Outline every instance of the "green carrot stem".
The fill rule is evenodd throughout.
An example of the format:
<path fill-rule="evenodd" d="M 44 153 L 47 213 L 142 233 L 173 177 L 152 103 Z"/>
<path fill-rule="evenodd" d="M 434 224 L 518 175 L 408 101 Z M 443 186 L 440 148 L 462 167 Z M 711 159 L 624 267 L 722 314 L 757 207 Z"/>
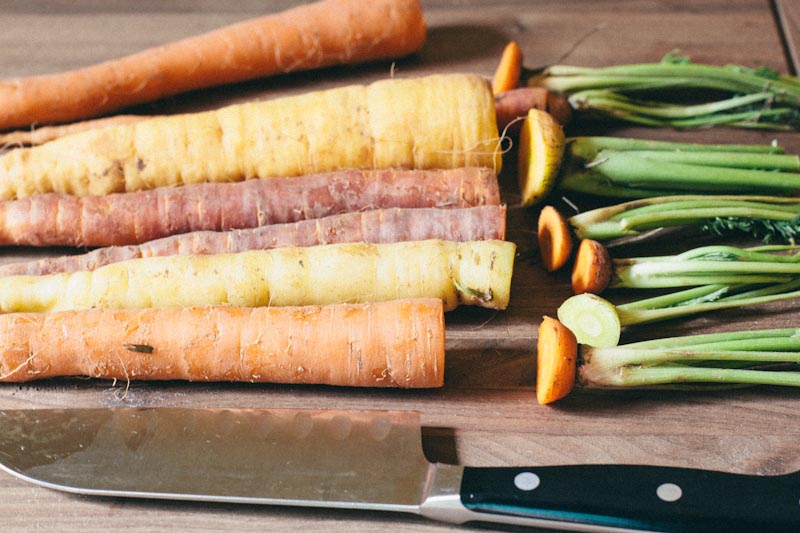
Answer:
<path fill-rule="evenodd" d="M 732 113 L 731 112 L 699 116 L 681 119 L 661 119 L 633 113 L 620 111 L 611 107 L 604 107 L 597 105 L 591 110 L 600 110 L 615 119 L 641 125 L 653 127 L 682 129 L 687 128 L 695 128 L 721 125 L 749 129 L 781 130 L 788 131 L 798 129 L 793 120 L 796 110 L 788 108 L 774 108 L 766 110 L 751 110 Z"/>
<path fill-rule="evenodd" d="M 717 301 L 731 294 L 731 288 L 722 284 L 711 284 L 703 286 L 694 287 L 657 296 L 636 300 L 625 304 L 621 304 L 616 306 L 618 312 L 627 313 L 634 313 L 638 310 L 650 310 L 692 305 Z"/>
<path fill-rule="evenodd" d="M 619 227 L 620 231 L 647 230 L 662 227 L 680 226 L 697 223 L 716 218 L 740 218 L 782 221 L 792 221 L 800 216 L 800 212 L 794 213 L 790 211 L 781 209 L 761 208 L 751 206 L 733 207 L 720 206 L 712 208 L 684 209 L 665 210 L 660 213 L 654 212 L 632 214 L 616 221 L 608 221 Z"/>
<path fill-rule="evenodd" d="M 755 115 L 770 110 L 769 104 L 774 96 L 770 93 L 764 92 L 733 97 L 700 104 L 689 105 L 685 104 L 667 104 L 654 101 L 638 100 L 606 90 L 594 89 L 574 93 L 568 97 L 569 103 L 576 109 L 602 109 L 615 112 L 628 117 L 650 118 L 654 123 L 660 120 L 671 121 L 707 117 L 761 103 L 763 107 L 759 109 L 748 109 L 745 113 L 751 113 Z M 741 120 L 746 116 L 731 112 L 728 116 L 731 120 Z"/>
<path fill-rule="evenodd" d="M 722 361 L 751 362 L 753 367 L 758 364 L 787 362 L 792 363 L 800 363 L 800 352 L 753 350 L 692 349 L 688 348 L 668 349 L 660 348 L 654 349 L 632 348 L 625 345 L 609 348 L 590 348 L 584 355 L 584 359 L 594 364 L 600 364 L 609 368 L 633 365 L 644 366 L 651 366 L 673 362 L 683 363 L 701 361 Z"/>
<path fill-rule="evenodd" d="M 527 85 L 537 85 L 566 95 L 574 109 L 605 113 L 620 120 L 647 126 L 685 128 L 722 125 L 746 128 L 788 130 L 797 129 L 800 104 L 800 80 L 794 76 L 782 75 L 767 69 L 750 69 L 735 65 L 719 66 L 692 64 L 685 58 L 669 55 L 659 63 L 652 63 L 593 68 L 556 65 L 534 72 L 526 71 Z M 695 91 L 700 102 L 686 105 L 666 100 L 679 91 Z"/>
<path fill-rule="evenodd" d="M 764 263 L 790 263 L 795 264 L 800 262 L 800 253 L 789 254 L 785 253 L 771 253 L 775 252 L 797 252 L 800 248 L 796 245 L 779 245 L 759 246 L 748 248 L 743 248 L 727 245 L 711 245 L 693 248 L 675 256 L 654 256 L 649 260 L 672 261 L 696 260 L 703 261 L 714 260 L 739 261 L 743 260 Z"/>
<path fill-rule="evenodd" d="M 794 280 L 790 282 L 772 285 L 767 288 L 762 289 L 763 293 L 759 295 L 759 291 L 754 291 L 746 297 L 740 295 L 725 297 L 715 301 L 708 301 L 662 308 L 645 308 L 638 306 L 631 306 L 621 305 L 616 307 L 621 326 L 625 326 L 652 322 L 714 311 L 753 305 L 758 305 L 800 297 L 800 280 Z M 724 287 L 712 286 L 718 291 L 724 292 Z M 701 287 L 701 289 L 709 289 L 709 287 Z M 785 291 L 780 293 L 779 288 Z"/>
<path fill-rule="evenodd" d="M 790 219 L 800 215 L 800 198 L 775 197 L 734 196 L 718 196 L 696 195 L 687 197 L 672 196 L 663 198 L 659 201 L 645 202 L 627 209 L 618 211 L 606 217 L 610 220 L 629 220 L 639 216 L 644 217 L 668 211 L 673 211 L 679 213 L 684 211 L 699 212 L 703 210 L 730 208 L 732 212 L 738 215 L 743 213 L 742 209 L 749 209 L 753 212 L 773 213 L 781 218 Z M 721 215 L 715 213 L 715 217 Z"/>
<path fill-rule="evenodd" d="M 658 212 L 674 209 L 685 206 L 690 206 L 694 208 L 706 206 L 711 207 L 723 205 L 751 205 L 756 204 L 767 205 L 771 208 L 784 208 L 790 211 L 796 209 L 800 214 L 800 198 L 772 196 L 734 195 L 709 196 L 705 195 L 673 195 L 661 197 L 650 197 L 616 204 L 599 208 L 572 216 L 571 220 L 586 225 L 599 221 L 616 220 L 634 213 L 653 211 Z M 663 206 L 668 203 L 668 207 Z"/>
<path fill-rule="evenodd" d="M 763 329 L 723 332 L 694 335 L 680 336 L 648 340 L 630 343 L 623 346 L 627 348 L 695 348 L 706 346 L 714 348 L 730 348 L 732 342 L 747 349 L 764 349 L 764 345 L 759 343 L 765 340 L 769 342 L 778 339 L 789 342 L 791 347 L 786 349 L 800 349 L 800 328 L 774 328 L 770 329 Z M 772 350 L 778 349 L 773 345 Z"/>
<path fill-rule="evenodd" d="M 640 232 L 658 228 L 691 225 L 707 224 L 715 219 L 738 219 L 754 221 L 770 221 L 797 222 L 798 233 L 800 230 L 800 199 L 783 197 L 741 196 L 696 196 L 668 196 L 641 199 L 599 208 L 572 216 L 568 221 L 577 237 L 604 241 L 622 237 L 638 235 Z"/>
<path fill-rule="evenodd" d="M 800 372 L 787 372 L 720 368 L 704 368 L 681 366 L 659 366 L 646 368 L 636 367 L 627 367 L 616 369 L 612 372 L 591 372 L 587 367 L 581 367 L 580 372 L 581 379 L 584 384 L 591 387 L 635 387 L 681 383 L 722 383 L 759 385 L 800 386 Z"/>
<path fill-rule="evenodd" d="M 690 80 L 684 84 L 690 87 L 726 90 L 737 93 L 769 91 L 775 93 L 777 100 L 790 102 L 796 105 L 800 104 L 800 92 L 796 83 L 780 77 L 776 79 L 763 77 L 745 69 L 686 63 L 676 64 L 662 62 L 658 63 L 625 65 L 596 68 L 577 68 L 557 65 L 547 68 L 541 77 L 534 79 L 536 83 L 561 92 L 570 92 L 587 87 L 618 87 L 632 84 L 634 80 L 655 84 L 660 82 L 678 79 Z M 598 80 L 606 80 L 605 85 L 600 85 Z"/>
<path fill-rule="evenodd" d="M 657 256 L 614 259 L 612 265 L 612 278 L 609 288 L 662 288 L 717 284 L 735 285 L 740 284 L 783 283 L 795 279 L 800 272 L 800 254 L 789 255 L 768 253 L 762 249 L 743 249 L 730 246 L 707 246 L 694 249 L 675 256 Z M 786 251 L 798 249 L 793 246 L 769 247 L 769 250 Z"/>
<path fill-rule="evenodd" d="M 608 149 L 623 151 L 636 151 L 640 150 L 674 152 L 725 152 L 767 154 L 784 154 L 784 149 L 775 144 L 706 144 L 651 140 L 631 138 L 602 136 L 580 136 L 567 139 L 567 145 L 569 152 L 588 161 L 593 160 L 601 150 Z"/>
<path fill-rule="evenodd" d="M 583 172 L 576 173 L 571 181 L 563 180 L 560 187 L 565 188 L 577 180 L 593 180 L 602 185 L 608 182 L 616 186 L 627 186 L 638 189 L 672 190 L 674 194 L 684 193 L 688 190 L 701 191 L 708 193 L 738 193 L 770 191 L 780 193 L 789 193 L 800 190 L 800 174 L 792 173 L 782 173 L 778 176 L 772 171 L 710 167 L 650 160 L 630 152 L 603 151 L 598 157 L 598 162 Z"/>
<path fill-rule="evenodd" d="M 612 182 L 601 173 L 591 170 L 582 169 L 578 171 L 569 171 L 562 174 L 557 186 L 559 190 L 602 197 L 625 199 L 630 200 L 646 198 L 652 196 L 667 196 L 676 194 L 674 188 L 636 187 L 629 185 L 619 185 Z"/>
<path fill-rule="evenodd" d="M 676 288 L 696 286 L 703 286 L 715 283 L 730 285 L 745 284 L 766 284 L 788 282 L 796 278 L 787 275 L 727 274 L 722 274 L 715 272 L 709 275 L 686 273 L 682 274 L 678 273 L 656 277 L 648 273 L 642 274 L 631 269 L 618 274 L 619 278 L 609 283 L 609 288 L 628 288 L 647 289 Z"/>
<path fill-rule="evenodd" d="M 636 152 L 637 156 L 644 157 L 652 160 L 712 167 L 770 170 L 797 172 L 800 168 L 800 157 L 793 155 L 763 154 L 710 151 L 674 152 L 640 150 Z"/>

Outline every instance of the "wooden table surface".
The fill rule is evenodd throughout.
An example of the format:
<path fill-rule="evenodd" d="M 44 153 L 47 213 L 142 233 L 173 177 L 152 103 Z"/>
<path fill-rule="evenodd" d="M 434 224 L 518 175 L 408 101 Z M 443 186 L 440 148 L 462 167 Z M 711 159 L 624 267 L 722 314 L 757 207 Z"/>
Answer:
<path fill-rule="evenodd" d="M 777 474 L 800 469 L 800 396 L 796 390 L 760 388 L 721 392 L 576 392 L 552 408 L 537 405 L 534 392 L 536 328 L 543 314 L 552 314 L 569 292 L 566 274 L 547 275 L 536 262 L 534 235 L 535 210 L 520 208 L 511 162 L 500 177 L 509 207 L 509 238 L 519 245 L 510 309 L 499 314 L 464 308 L 447 315 L 447 368 L 444 388 L 432 391 L 356 390 L 305 386 L 157 383 L 116 383 L 82 380 L 59 380 L 21 385 L 0 385 L 0 408 L 159 406 L 361 408 L 415 409 L 422 412 L 424 444 L 430 460 L 476 465 L 539 465 L 589 463 L 636 463 L 719 469 L 742 473 Z M 395 62 L 394 73 L 401 76 L 464 70 L 491 77 L 502 48 L 512 38 L 520 43 L 530 67 L 562 62 L 586 66 L 656 61 L 675 48 L 699 62 L 763 65 L 794 74 L 800 54 L 800 8 L 794 0 L 553 1 L 523 0 L 424 0 L 429 29 L 428 43 L 418 55 Z M 85 65 L 299 3 L 287 0 L 243 0 L 228 2 L 204 0 L 26 1 L 0 0 L 0 78 L 43 73 Z M 388 526 L 404 531 L 460 530 L 412 517 L 340 511 L 333 512 L 214 504 L 170 503 L 80 497 L 34 487 L 4 474 L 0 476 L 0 527 L 5 531 L 63 530 L 76 531 L 224 530 L 229 531 L 376 531 Z M 153 112 L 211 108 L 225 103 L 388 77 L 392 66 L 384 63 L 262 80 L 171 99 L 144 109 Z M 743 328 L 797 325 L 798 304 L 789 303 L 727 312 L 626 332 L 627 338 Z M 604 130 L 609 134 L 705 142 L 768 142 L 775 138 L 791 153 L 800 153 L 800 135 L 718 129 L 693 132 L 621 128 Z M 52 254 L 52 250 L 9 249 L 0 252 L 1 261 Z"/>

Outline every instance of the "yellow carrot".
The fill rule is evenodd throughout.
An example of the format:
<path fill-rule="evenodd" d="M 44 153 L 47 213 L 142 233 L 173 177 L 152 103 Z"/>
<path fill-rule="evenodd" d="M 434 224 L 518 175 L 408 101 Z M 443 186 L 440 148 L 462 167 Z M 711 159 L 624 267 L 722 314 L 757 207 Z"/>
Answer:
<path fill-rule="evenodd" d="M 98 309 L 44 313 L 15 313 L 0 315 L 0 381 L 19 382 L 62 376 L 79 376 L 123 380 L 241 381 L 369 387 L 394 387 L 413 388 L 442 386 L 444 370 L 444 324 L 441 299 L 419 299 L 363 304 L 341 304 L 325 306 L 247 308 L 230 306 L 120 310 Z"/>
<path fill-rule="evenodd" d="M 448 74 L 409 79 L 387 79 L 365 86 L 350 86 L 264 101 L 235 105 L 213 111 L 154 118 L 131 124 L 90 130 L 29 148 L 14 149 L 0 157 L 0 199 L 13 199 L 49 192 L 79 195 L 97 195 L 208 181 L 229 182 L 247 179 L 305 175 L 347 168 L 454 168 L 473 165 L 500 170 L 501 160 L 493 97 L 487 80 L 473 75 Z"/>
<path fill-rule="evenodd" d="M 0 312 L 51 311 L 99 307 L 116 308 L 136 308 L 224 304 L 242 306 L 320 305 L 334 303 L 380 301 L 401 298 L 435 297 L 443 300 L 445 310 L 452 310 L 461 303 L 502 310 L 508 305 L 515 247 L 511 242 L 491 240 L 460 243 L 436 240 L 381 244 L 351 243 L 240 252 L 235 254 L 185 255 L 136 259 L 111 264 L 95 270 L 42 276 L 13 276 L 0 279 Z"/>

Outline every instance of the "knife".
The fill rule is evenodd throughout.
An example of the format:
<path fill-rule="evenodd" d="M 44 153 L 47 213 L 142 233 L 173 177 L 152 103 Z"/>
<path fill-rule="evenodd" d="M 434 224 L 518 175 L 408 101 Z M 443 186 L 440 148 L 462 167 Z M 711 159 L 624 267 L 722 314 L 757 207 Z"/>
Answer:
<path fill-rule="evenodd" d="M 624 465 L 580 465 L 517 467 L 469 467 L 429 462 L 423 454 L 420 415 L 415 411 L 163 408 L 0 410 L 0 466 L 12 475 L 48 488 L 88 495 L 352 509 L 411 513 L 450 523 L 500 524 L 586 532 L 657 531 L 800 531 L 800 472 L 770 477 L 667 467 Z"/>

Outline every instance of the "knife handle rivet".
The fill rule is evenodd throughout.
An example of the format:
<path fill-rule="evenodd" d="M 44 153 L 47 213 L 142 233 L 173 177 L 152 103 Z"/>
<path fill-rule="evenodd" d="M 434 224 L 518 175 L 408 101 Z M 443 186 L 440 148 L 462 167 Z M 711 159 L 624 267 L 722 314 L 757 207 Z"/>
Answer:
<path fill-rule="evenodd" d="M 664 483 L 659 485 L 656 491 L 657 496 L 663 501 L 668 502 L 674 502 L 678 500 L 682 497 L 682 489 L 678 485 L 671 483 Z"/>
<path fill-rule="evenodd" d="M 535 489 L 539 486 L 540 482 L 539 476 L 532 472 L 526 472 L 522 472 L 516 475 L 514 479 L 514 485 L 520 490 L 527 491 L 531 491 Z"/>

